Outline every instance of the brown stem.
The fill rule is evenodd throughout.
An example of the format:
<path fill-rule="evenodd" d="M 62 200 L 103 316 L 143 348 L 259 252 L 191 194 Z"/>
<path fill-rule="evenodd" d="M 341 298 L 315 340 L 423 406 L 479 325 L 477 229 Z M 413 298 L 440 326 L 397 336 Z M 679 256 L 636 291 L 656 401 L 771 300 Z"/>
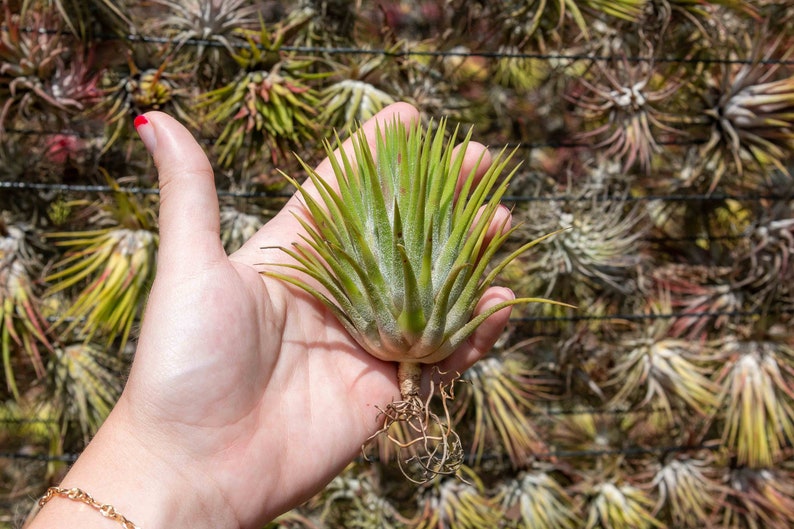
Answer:
<path fill-rule="evenodd" d="M 412 362 L 399 362 L 398 367 L 397 378 L 400 390 L 402 400 L 407 400 L 412 397 L 418 397 L 420 390 L 422 368 L 420 363 Z"/>

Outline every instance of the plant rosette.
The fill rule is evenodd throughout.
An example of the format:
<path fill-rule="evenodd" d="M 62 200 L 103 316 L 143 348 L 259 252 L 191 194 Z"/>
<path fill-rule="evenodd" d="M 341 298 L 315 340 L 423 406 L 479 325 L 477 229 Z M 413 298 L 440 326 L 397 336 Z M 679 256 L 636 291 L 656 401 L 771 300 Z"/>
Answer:
<path fill-rule="evenodd" d="M 434 388 L 444 403 L 444 419 L 429 410 L 430 398 L 419 395 L 423 367 L 447 359 L 489 316 L 513 304 L 550 301 L 539 298 L 520 298 L 502 302 L 474 316 L 477 304 L 508 262 L 553 234 L 529 242 L 500 258 L 496 256 L 515 229 L 502 224 L 495 233 L 488 228 L 497 223 L 496 214 L 515 169 L 503 176 L 513 154 L 502 148 L 489 167 L 478 179 L 480 160 L 470 172 L 459 179 L 471 134 L 470 130 L 456 152 L 457 129 L 445 140 L 447 120 L 441 120 L 433 132 L 433 124 L 407 126 L 395 120 L 378 128 L 374 150 L 361 131 L 352 135 L 352 156 L 341 150 L 336 154 L 330 141 L 324 143 L 337 184 L 330 183 L 301 161 L 317 193 L 313 196 L 303 185 L 285 175 L 297 189 L 306 211 L 296 216 L 305 231 L 301 241 L 282 249 L 294 262 L 278 266 L 302 273 L 271 271 L 262 272 L 302 288 L 325 305 L 363 349 L 379 359 L 397 363 L 401 399 L 382 408 L 385 422 L 378 434 L 386 434 L 393 423 L 404 422 L 417 436 L 407 442 L 391 439 L 411 455 L 398 459 L 406 476 L 422 484 L 441 474 L 455 474 L 463 460 L 459 439 L 450 424 L 446 403 L 452 396 L 452 383 L 438 383 Z"/>

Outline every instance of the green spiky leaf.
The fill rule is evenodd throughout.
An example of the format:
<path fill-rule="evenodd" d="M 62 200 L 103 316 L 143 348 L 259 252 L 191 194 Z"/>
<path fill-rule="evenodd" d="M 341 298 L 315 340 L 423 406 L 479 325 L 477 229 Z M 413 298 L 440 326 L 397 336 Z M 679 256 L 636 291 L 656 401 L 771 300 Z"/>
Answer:
<path fill-rule="evenodd" d="M 399 362 L 435 363 L 445 358 L 467 339 L 491 314 L 513 304 L 547 300 L 528 298 L 505 301 L 474 317 L 474 308 L 505 264 L 543 239 L 535 240 L 508 254 L 501 263 L 492 263 L 512 231 L 505 229 L 495 236 L 488 233 L 513 172 L 502 178 L 512 154 L 502 150 L 479 179 L 476 167 L 459 182 L 463 158 L 472 133 L 465 135 L 460 149 L 455 152 L 457 129 L 448 140 L 446 121 L 442 120 L 434 132 L 418 124 L 408 127 L 395 121 L 378 128 L 374 151 L 361 131 L 353 137 L 353 156 L 342 151 L 334 154 L 330 141 L 325 144 L 336 180 L 336 187 L 304 164 L 314 190 L 289 179 L 298 189 L 308 217 L 298 219 L 306 232 L 302 242 L 282 250 L 296 261 L 283 267 L 303 273 L 299 275 L 270 271 L 265 273 L 301 287 L 326 305 L 364 349 L 380 359 Z"/>

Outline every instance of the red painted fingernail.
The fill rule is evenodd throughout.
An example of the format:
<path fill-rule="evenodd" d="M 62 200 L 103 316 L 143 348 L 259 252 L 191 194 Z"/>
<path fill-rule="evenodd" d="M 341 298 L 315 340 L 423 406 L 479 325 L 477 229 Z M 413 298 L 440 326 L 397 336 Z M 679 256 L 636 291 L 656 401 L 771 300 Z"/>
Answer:
<path fill-rule="evenodd" d="M 156 135 L 153 127 L 144 115 L 137 115 L 134 120 L 134 125 L 137 132 L 150 154 L 153 153 L 156 147 L 157 141 Z"/>

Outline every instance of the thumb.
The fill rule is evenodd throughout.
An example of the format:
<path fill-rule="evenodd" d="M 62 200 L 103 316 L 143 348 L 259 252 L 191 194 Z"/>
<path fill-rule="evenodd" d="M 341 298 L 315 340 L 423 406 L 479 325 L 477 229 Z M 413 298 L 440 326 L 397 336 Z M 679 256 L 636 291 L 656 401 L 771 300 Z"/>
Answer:
<path fill-rule="evenodd" d="M 158 171 L 160 194 L 159 227 L 160 231 L 159 268 L 167 270 L 187 270 L 226 256 L 220 240 L 219 208 L 212 167 L 206 155 L 188 130 L 172 117 L 161 112 L 150 112 L 135 118 L 135 128 L 153 158 Z"/>

